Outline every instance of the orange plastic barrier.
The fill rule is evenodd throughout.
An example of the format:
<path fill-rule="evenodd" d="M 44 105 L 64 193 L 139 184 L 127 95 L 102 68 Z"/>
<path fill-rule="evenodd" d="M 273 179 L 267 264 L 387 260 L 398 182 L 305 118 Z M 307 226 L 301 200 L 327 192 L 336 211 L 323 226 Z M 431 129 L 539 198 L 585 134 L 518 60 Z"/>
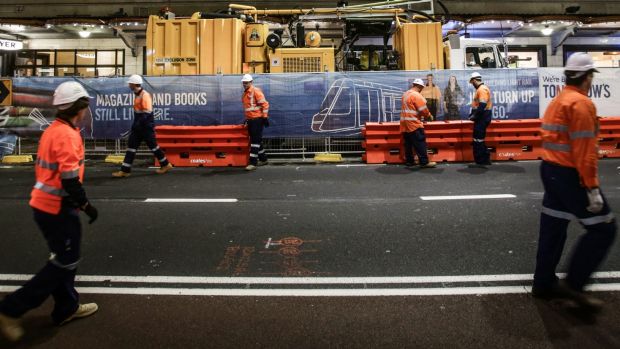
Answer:
<path fill-rule="evenodd" d="M 515 160 L 534 160 L 542 158 L 542 142 L 540 137 L 541 119 L 523 119 L 521 120 L 494 120 L 487 129 L 485 141 L 491 152 L 492 161 Z M 472 141 L 473 135 L 473 122 L 469 121 L 426 122 L 425 127 L 429 156 L 432 161 L 469 162 L 473 161 Z M 368 163 L 404 163 L 404 148 L 398 122 L 388 123 L 366 123 L 365 127 L 362 132 L 365 138 L 363 145 L 366 150 L 363 159 Z M 607 157 L 620 158 L 620 117 L 606 117 L 600 119 L 599 152 L 599 157 Z"/>
<path fill-rule="evenodd" d="M 603 157 L 616 158 L 620 157 L 620 117 L 605 117 L 600 119 L 599 149 L 599 157 Z"/>
<path fill-rule="evenodd" d="M 166 152 L 166 156 L 173 165 L 179 167 L 203 167 L 247 166 L 249 159 L 249 141 L 247 127 L 243 125 L 224 125 L 220 126 L 156 126 L 156 136 L 159 146 Z"/>
<path fill-rule="evenodd" d="M 485 139 L 485 143 L 490 150 L 492 161 L 517 160 L 534 160 L 542 158 L 542 142 L 540 137 L 541 119 L 523 119 L 521 120 L 493 120 L 487 129 L 487 133 Z M 473 136 L 473 122 L 463 122 L 463 157 L 461 161 L 469 162 L 474 160 L 472 148 L 471 144 Z"/>

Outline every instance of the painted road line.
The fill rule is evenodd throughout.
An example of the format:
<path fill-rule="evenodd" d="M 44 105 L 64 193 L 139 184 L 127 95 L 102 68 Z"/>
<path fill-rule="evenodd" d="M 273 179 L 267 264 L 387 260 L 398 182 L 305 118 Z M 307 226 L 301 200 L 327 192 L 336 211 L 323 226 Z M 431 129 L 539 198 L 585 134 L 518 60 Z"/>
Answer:
<path fill-rule="evenodd" d="M 78 292 L 83 294 L 143 295 L 203 296 L 215 296 L 238 297 L 248 296 L 257 297 L 367 297 L 374 296 L 378 297 L 393 296 L 445 296 L 468 295 L 515 294 L 526 294 L 531 293 L 531 286 L 498 286 L 496 287 L 456 287 L 434 288 L 404 288 L 370 289 L 366 288 L 354 289 L 248 289 L 244 288 L 238 289 L 210 289 L 188 288 L 162 288 L 94 287 L 77 287 Z M 620 283 L 611 284 L 593 285 L 585 288 L 590 291 L 620 291 Z M 14 286 L 0 286 L 0 292 L 6 293 L 15 291 L 18 287 Z"/>
<path fill-rule="evenodd" d="M 128 283 L 171 284 L 261 284 L 265 285 L 290 284 L 304 285 L 333 284 L 416 284 L 443 283 L 490 282 L 531 281 L 534 274 L 498 274 L 496 275 L 466 275 L 444 276 L 374 277 L 202 277 L 180 276 L 136 276 L 80 275 L 76 276 L 76 282 L 105 282 Z M 0 281 L 27 281 L 34 275 L 22 274 L 0 274 Z M 620 279 L 620 271 L 609 271 L 605 272 L 597 272 L 592 275 L 592 279 Z M 558 276 L 563 277 L 566 275 L 559 272 Z"/>
<path fill-rule="evenodd" d="M 238 199 L 234 198 L 214 199 L 216 198 L 147 198 L 142 202 L 151 203 L 233 203 L 238 202 Z"/>
<path fill-rule="evenodd" d="M 425 201 L 440 200 L 461 200 L 484 199 L 497 199 L 512 198 L 516 198 L 516 195 L 510 194 L 494 194 L 490 195 L 466 195 L 444 196 L 421 196 L 420 198 Z"/>
<path fill-rule="evenodd" d="M 387 164 L 339 164 L 335 166 L 338 167 L 367 167 L 380 166 L 384 166 Z"/>

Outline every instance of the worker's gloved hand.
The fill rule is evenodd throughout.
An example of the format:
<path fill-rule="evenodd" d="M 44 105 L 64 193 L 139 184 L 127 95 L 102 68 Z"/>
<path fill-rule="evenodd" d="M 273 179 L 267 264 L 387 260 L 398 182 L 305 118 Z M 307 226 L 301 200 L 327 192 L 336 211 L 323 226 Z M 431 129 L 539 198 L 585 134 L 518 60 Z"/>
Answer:
<path fill-rule="evenodd" d="M 268 118 L 263 118 L 263 125 L 265 128 L 269 127 L 270 123 L 269 125 L 269 121 Z"/>
<path fill-rule="evenodd" d="M 86 215 L 90 217 L 89 224 L 92 224 L 98 217 L 98 210 L 93 206 L 89 203 L 87 203 L 81 208 L 85 213 Z"/>
<path fill-rule="evenodd" d="M 243 124 L 243 125 L 247 126 L 248 122 L 248 119 L 244 119 Z"/>
<path fill-rule="evenodd" d="M 434 119 L 435 119 L 433 115 L 429 115 L 428 117 L 428 121 L 434 121 Z"/>
<path fill-rule="evenodd" d="M 468 120 L 473 121 L 475 121 L 475 117 L 473 113 L 472 113 L 468 116 Z"/>
<path fill-rule="evenodd" d="M 588 195 L 589 205 L 586 209 L 590 212 L 595 214 L 598 213 L 602 210 L 603 206 L 603 199 L 599 188 L 596 188 L 588 190 Z"/>

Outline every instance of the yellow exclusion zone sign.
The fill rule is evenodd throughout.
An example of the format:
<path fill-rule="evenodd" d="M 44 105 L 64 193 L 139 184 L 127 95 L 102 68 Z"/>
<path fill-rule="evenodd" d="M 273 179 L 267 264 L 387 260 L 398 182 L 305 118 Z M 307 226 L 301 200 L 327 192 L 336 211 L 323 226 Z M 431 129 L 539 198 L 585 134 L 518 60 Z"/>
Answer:
<path fill-rule="evenodd" d="M 0 106 L 8 106 L 12 105 L 12 80 L 10 79 L 0 79 Z"/>

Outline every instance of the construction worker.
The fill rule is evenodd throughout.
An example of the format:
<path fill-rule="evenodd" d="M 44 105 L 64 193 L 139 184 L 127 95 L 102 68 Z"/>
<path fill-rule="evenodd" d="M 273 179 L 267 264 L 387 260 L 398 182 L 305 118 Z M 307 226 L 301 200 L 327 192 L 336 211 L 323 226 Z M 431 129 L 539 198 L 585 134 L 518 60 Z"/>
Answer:
<path fill-rule="evenodd" d="M 492 119 L 492 110 L 491 90 L 482 81 L 482 77 L 478 72 L 472 73 L 469 81 L 476 90 L 474 98 L 471 105 L 472 107 L 469 119 L 474 122 L 473 133 L 473 154 L 475 163 L 474 167 L 484 167 L 491 164 L 490 153 L 485 144 L 486 130 Z"/>
<path fill-rule="evenodd" d="M 425 86 L 424 82 L 420 79 L 415 79 L 412 84 L 412 88 L 405 92 L 402 98 L 402 103 L 400 119 L 400 131 L 403 135 L 405 146 L 406 167 L 410 167 L 414 166 L 414 162 L 413 149 L 415 148 L 421 168 L 431 168 L 436 166 L 436 162 L 429 162 L 424 127 L 421 118 L 433 119 L 433 115 L 429 112 L 425 99 L 420 92 Z"/>
<path fill-rule="evenodd" d="M 51 316 L 54 324 L 61 325 L 71 320 L 91 315 L 99 309 L 96 303 L 80 304 L 78 294 L 74 287 L 74 281 L 80 257 L 81 228 L 79 216 L 80 209 L 90 217 L 89 223 L 93 223 L 98 217 L 98 212 L 89 201 L 82 186 L 84 175 L 84 151 L 83 142 L 79 129 L 75 126 L 83 120 L 89 105 L 89 95 L 79 83 L 72 81 L 63 83 L 56 89 L 53 98 L 53 104 L 57 109 L 56 119 L 43 133 L 40 140 L 35 167 L 36 184 L 32 190 L 30 204 L 34 212 L 34 219 L 46 239 L 50 254 L 50 258 L 42 269 L 18 290 L 4 298 L 0 305 L 0 332 L 10 340 L 15 341 L 21 338 L 24 332 L 18 319 L 26 312 L 39 306 L 51 295 L 55 303 Z"/>
<path fill-rule="evenodd" d="M 568 297 L 582 306 L 591 310 L 598 310 L 602 305 L 601 301 L 583 293 L 584 287 L 590 276 L 603 260 L 611 247 L 616 234 L 616 221 L 599 186 L 598 171 L 598 137 L 599 127 L 595 104 L 587 97 L 596 71 L 592 58 L 587 53 L 575 53 L 569 57 L 565 66 L 566 86 L 549 104 L 542 121 L 543 161 L 540 168 L 541 176 L 545 191 L 541 215 L 538 248 L 532 293 L 536 297 L 545 298 Z M 580 238 L 569 262 L 568 272 L 565 280 L 559 281 L 555 273 L 567 236 L 567 227 L 571 219 L 577 219 L 587 232 Z"/>
<path fill-rule="evenodd" d="M 151 94 L 142 88 L 143 80 L 141 76 L 137 75 L 131 75 L 127 81 L 130 89 L 135 94 L 134 101 L 134 119 L 129 136 L 128 143 L 128 147 L 120 170 L 113 173 L 112 177 L 121 178 L 130 176 L 132 166 L 137 150 L 144 140 L 159 162 L 160 168 L 156 170 L 156 174 L 165 174 L 174 167 L 167 160 L 163 151 L 156 142 L 155 131 L 155 127 Z"/>
<path fill-rule="evenodd" d="M 242 101 L 247 125 L 250 137 L 250 163 L 245 169 L 249 171 L 255 170 L 259 166 L 268 164 L 268 160 L 262 145 L 262 139 L 263 127 L 269 127 L 268 115 L 269 109 L 269 105 L 262 91 L 253 85 L 253 79 L 251 75 L 245 74 L 242 78 L 242 82 L 244 89 L 244 93 L 242 97 Z"/>

